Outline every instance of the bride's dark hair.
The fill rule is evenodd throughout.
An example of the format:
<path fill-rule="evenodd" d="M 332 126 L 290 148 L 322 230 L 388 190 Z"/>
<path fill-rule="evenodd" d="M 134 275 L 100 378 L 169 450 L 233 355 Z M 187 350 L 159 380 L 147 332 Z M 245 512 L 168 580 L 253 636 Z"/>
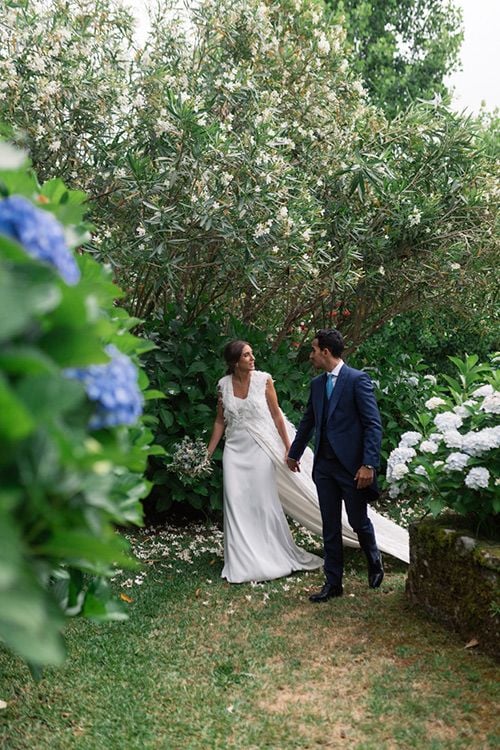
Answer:
<path fill-rule="evenodd" d="M 240 358 L 244 347 L 249 344 L 245 341 L 241 340 L 234 340 L 227 344 L 224 349 L 224 356 L 227 366 L 227 374 L 234 374 L 236 365 Z"/>

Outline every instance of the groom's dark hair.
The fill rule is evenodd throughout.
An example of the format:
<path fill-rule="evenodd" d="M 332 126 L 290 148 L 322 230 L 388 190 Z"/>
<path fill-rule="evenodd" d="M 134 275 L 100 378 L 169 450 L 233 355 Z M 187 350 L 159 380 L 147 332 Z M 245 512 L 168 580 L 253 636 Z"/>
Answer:
<path fill-rule="evenodd" d="M 341 357 L 345 347 L 343 337 L 339 331 L 335 329 L 321 329 L 315 334 L 318 341 L 318 345 L 320 349 L 328 349 L 334 357 L 339 358 Z"/>

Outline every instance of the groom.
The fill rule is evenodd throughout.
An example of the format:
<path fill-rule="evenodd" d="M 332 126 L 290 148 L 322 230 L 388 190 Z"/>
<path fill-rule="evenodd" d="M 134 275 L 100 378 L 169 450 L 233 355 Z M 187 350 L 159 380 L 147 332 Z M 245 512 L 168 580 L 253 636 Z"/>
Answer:
<path fill-rule="evenodd" d="M 314 431 L 315 439 L 313 478 L 317 488 L 323 526 L 325 583 L 322 589 L 309 597 L 312 602 L 322 602 L 342 595 L 343 557 L 342 530 L 342 499 L 344 500 L 348 519 L 368 560 L 368 580 L 370 588 L 378 588 L 382 582 L 384 574 L 381 556 L 378 549 L 372 524 L 367 514 L 367 503 L 378 496 L 375 471 L 378 466 L 382 432 L 381 419 L 374 395 L 372 382 L 367 374 L 349 367 L 341 360 L 345 344 L 338 330 L 319 330 L 313 341 L 310 359 L 313 365 L 325 372 L 312 380 L 309 399 L 294 440 L 288 452 L 287 463 L 292 472 L 300 471 L 299 461 Z"/>

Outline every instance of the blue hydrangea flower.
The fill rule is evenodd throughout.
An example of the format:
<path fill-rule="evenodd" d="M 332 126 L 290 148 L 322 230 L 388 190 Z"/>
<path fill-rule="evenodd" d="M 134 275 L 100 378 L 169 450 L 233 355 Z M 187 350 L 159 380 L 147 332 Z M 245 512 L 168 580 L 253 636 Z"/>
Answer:
<path fill-rule="evenodd" d="M 36 207 L 27 199 L 17 194 L 0 201 L 0 233 L 19 242 L 24 248 L 28 254 L 55 267 L 63 279 L 70 285 L 76 284 L 80 278 L 80 272 L 74 257 L 67 245 L 61 225 L 52 214 Z"/>
<path fill-rule="evenodd" d="M 96 403 L 96 410 L 90 421 L 89 426 L 93 429 L 123 425 L 131 425 L 135 423 L 142 413 L 143 399 L 138 384 L 138 371 L 130 358 L 122 353 L 114 345 L 109 345 L 104 349 L 111 358 L 111 362 L 107 364 L 90 366 L 86 368 L 69 368 L 64 371 L 67 376 L 78 380 L 84 384 L 88 398 Z"/>

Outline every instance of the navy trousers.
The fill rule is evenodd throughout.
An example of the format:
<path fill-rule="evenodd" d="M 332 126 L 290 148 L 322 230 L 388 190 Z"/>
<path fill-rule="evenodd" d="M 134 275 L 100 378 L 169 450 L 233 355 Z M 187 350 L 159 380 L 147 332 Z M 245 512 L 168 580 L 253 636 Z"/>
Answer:
<path fill-rule="evenodd" d="M 373 526 L 367 514 L 368 501 L 372 495 L 370 489 L 358 490 L 352 474 L 341 464 L 330 446 L 322 441 L 314 466 L 313 478 L 317 488 L 323 528 L 324 554 L 324 571 L 327 582 L 335 586 L 342 586 L 343 568 L 342 518 L 342 499 L 344 501 L 349 522 L 353 530 L 357 534 L 359 543 L 367 558 L 369 571 L 378 571 L 380 564 L 380 555 L 377 545 Z"/>

